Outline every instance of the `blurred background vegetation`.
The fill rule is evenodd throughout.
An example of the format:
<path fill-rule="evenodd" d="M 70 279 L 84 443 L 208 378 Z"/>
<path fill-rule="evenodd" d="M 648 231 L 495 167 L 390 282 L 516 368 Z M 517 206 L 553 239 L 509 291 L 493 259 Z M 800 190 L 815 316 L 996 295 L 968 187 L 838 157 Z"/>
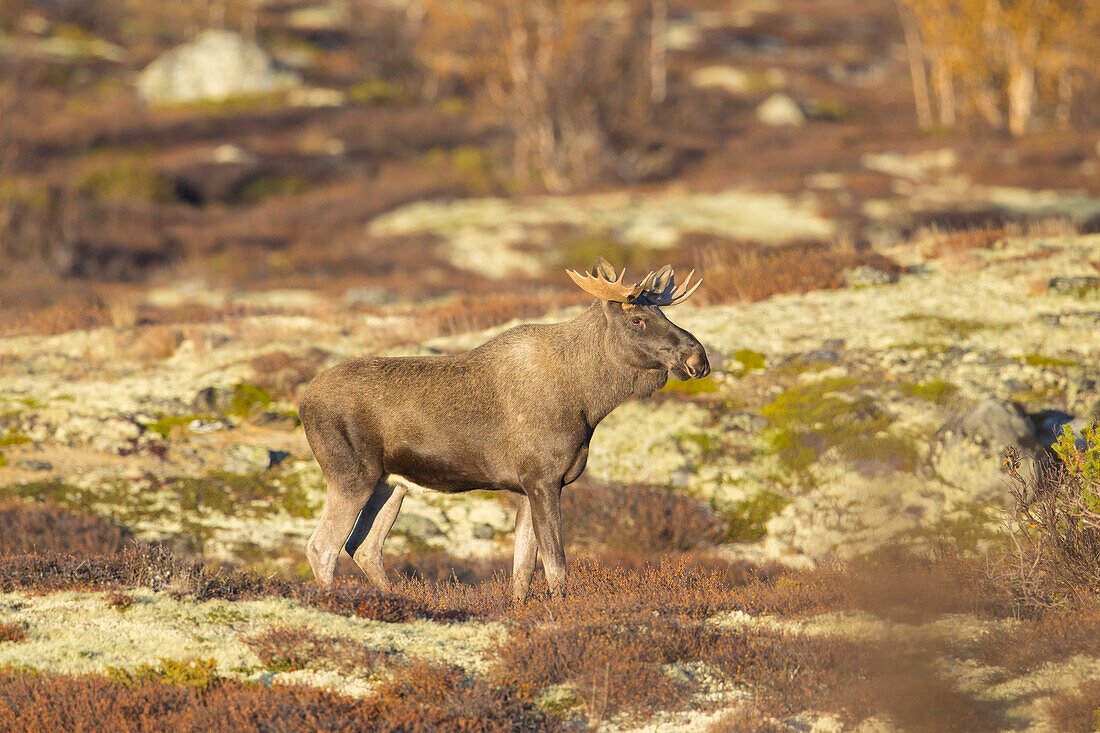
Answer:
<path fill-rule="evenodd" d="M 819 287 L 836 274 L 824 258 L 900 241 L 921 227 L 998 229 L 1037 217 L 1068 219 L 1079 231 L 1099 228 L 1097 39 L 1100 7 L 1086 0 L 741 0 L 622 0 L 612 3 L 587 0 L 190 0 L 7 0 L 0 9 L 0 324 L 6 331 L 26 328 L 31 314 L 63 304 L 60 327 L 112 323 L 134 309 L 119 294 L 146 283 L 187 281 L 234 288 L 371 288 L 377 302 L 500 291 L 499 277 L 512 277 L 517 295 L 558 292 L 558 266 L 583 264 L 598 252 L 635 267 L 665 260 L 712 270 L 717 300 L 766 298 L 771 288 L 721 275 L 773 256 L 783 259 L 770 273 L 811 259 Z M 409 204 L 469 199 L 497 202 L 463 209 L 408 209 Z M 773 199 L 720 198 L 747 190 Z M 629 223 L 652 205 L 648 219 L 631 232 Z M 808 227 L 775 228 L 808 217 Z"/>

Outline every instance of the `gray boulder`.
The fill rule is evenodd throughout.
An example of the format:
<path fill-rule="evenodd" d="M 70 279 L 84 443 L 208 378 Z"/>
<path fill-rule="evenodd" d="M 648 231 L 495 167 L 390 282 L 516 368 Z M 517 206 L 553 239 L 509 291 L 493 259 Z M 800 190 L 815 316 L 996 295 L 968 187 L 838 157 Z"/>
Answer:
<path fill-rule="evenodd" d="M 420 515 L 404 513 L 399 515 L 393 526 L 393 532 L 411 537 L 418 538 L 437 537 L 444 534 L 435 521 Z"/>
<path fill-rule="evenodd" d="M 1001 452 L 1010 446 L 1017 449 L 1026 463 L 1033 463 L 1037 454 L 1038 444 L 1034 425 L 1018 404 L 998 400 L 990 397 L 981 400 L 951 417 L 937 433 L 932 442 L 930 462 L 935 473 L 945 482 L 965 491 L 977 500 L 1001 497 L 1005 495 L 1006 487 L 1001 465 Z"/>
<path fill-rule="evenodd" d="M 149 64 L 138 76 L 137 89 L 143 100 L 151 104 L 176 104 L 208 100 L 217 101 L 239 95 L 260 94 L 273 92 L 296 85 L 299 80 L 294 74 L 277 70 L 269 56 L 254 42 L 232 32 L 212 29 L 203 31 L 191 42 L 170 50 Z"/>

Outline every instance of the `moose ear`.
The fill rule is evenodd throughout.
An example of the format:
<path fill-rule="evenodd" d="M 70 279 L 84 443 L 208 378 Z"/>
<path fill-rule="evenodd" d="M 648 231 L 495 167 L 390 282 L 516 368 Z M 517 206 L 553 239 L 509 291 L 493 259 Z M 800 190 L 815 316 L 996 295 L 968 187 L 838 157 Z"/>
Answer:
<path fill-rule="evenodd" d="M 600 276 L 609 281 L 614 281 L 617 277 L 614 269 L 607 260 L 602 257 L 598 256 L 595 261 L 594 265 L 591 272 L 592 276 Z"/>

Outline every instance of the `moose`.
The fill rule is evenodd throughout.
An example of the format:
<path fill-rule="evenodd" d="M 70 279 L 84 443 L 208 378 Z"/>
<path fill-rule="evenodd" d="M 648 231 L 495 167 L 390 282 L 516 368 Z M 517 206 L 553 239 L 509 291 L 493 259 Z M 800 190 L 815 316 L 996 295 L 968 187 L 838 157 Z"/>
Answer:
<path fill-rule="evenodd" d="M 598 257 L 590 273 L 566 272 L 573 282 L 597 300 L 576 318 L 562 323 L 515 326 L 464 354 L 417 357 L 363 357 L 344 362 L 317 375 L 307 387 L 298 411 L 310 446 L 323 472 L 328 489 L 318 526 L 307 543 L 307 557 L 318 583 L 330 586 L 340 551 L 345 549 L 375 587 L 389 588 L 381 552 L 408 490 L 407 483 L 386 479 L 399 477 L 431 490 L 452 493 L 481 489 L 509 491 L 519 496 L 511 589 L 516 603 L 525 601 L 539 555 L 552 597 L 562 595 L 566 577 L 560 502 L 563 487 L 576 480 L 585 468 L 593 431 L 603 418 L 632 396 L 648 396 L 665 385 L 670 376 L 680 380 L 706 377 L 711 371 L 705 349 L 693 335 L 668 320 L 660 308 L 681 303 L 693 294 L 703 280 L 689 288 L 694 269 L 679 286 L 669 265 L 630 285 L 605 260 Z"/>

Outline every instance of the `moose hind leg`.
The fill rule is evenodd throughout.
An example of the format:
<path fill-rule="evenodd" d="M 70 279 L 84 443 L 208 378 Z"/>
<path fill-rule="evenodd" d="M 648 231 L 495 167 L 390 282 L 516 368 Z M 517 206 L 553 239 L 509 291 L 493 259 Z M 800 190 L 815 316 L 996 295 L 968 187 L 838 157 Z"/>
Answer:
<path fill-rule="evenodd" d="M 307 544 L 307 558 L 318 582 L 326 588 L 331 585 L 337 560 L 352 530 L 361 511 L 369 499 L 371 487 L 375 486 L 381 474 L 380 470 L 361 465 L 359 470 L 342 472 L 332 475 L 326 472 L 327 491 L 319 523 Z"/>
<path fill-rule="evenodd" d="M 404 498 L 408 490 L 405 486 L 394 486 L 383 480 L 379 480 L 357 521 L 345 548 L 373 585 L 382 589 L 388 589 L 390 585 L 383 566 L 382 549 L 385 541 L 398 515 Z"/>

